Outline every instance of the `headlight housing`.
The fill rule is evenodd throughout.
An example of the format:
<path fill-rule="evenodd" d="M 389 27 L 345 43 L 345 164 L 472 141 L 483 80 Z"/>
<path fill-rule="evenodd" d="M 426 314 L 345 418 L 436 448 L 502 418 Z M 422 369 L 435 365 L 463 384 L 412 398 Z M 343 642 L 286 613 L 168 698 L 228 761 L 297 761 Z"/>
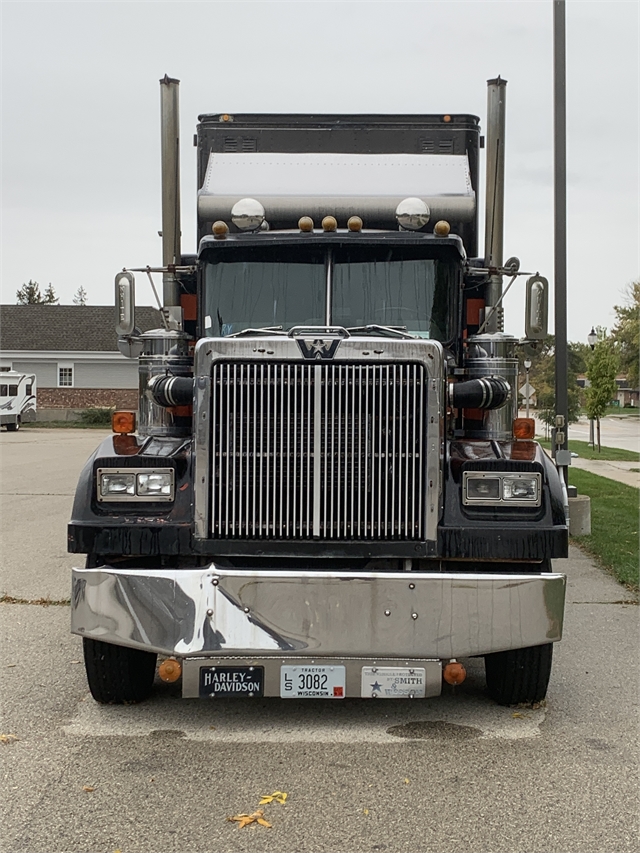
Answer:
<path fill-rule="evenodd" d="M 98 502 L 170 502 L 174 500 L 174 468 L 130 468 L 118 469 L 98 468 L 96 474 L 96 490 Z"/>
<path fill-rule="evenodd" d="M 501 506 L 524 507 L 538 507 L 541 503 L 541 474 L 537 472 L 506 472 L 484 471 L 468 471 L 463 473 L 463 504 L 467 506 Z"/>

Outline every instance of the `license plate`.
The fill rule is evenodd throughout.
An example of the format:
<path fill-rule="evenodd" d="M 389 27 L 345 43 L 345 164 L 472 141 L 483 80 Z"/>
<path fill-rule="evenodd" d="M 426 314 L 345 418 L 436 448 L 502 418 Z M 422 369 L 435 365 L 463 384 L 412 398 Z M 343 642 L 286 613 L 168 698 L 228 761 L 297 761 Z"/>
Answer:
<path fill-rule="evenodd" d="M 200 673 L 199 693 L 201 697 L 208 697 L 215 698 L 219 697 L 250 698 L 262 697 L 264 689 L 264 666 L 201 666 Z"/>
<path fill-rule="evenodd" d="M 346 673 L 345 666 L 303 665 L 297 666 L 281 666 L 280 692 L 281 698 L 344 698 Z"/>
<path fill-rule="evenodd" d="M 393 667 L 362 667 L 361 696 L 365 698 L 425 698 L 426 673 L 425 668 Z"/>

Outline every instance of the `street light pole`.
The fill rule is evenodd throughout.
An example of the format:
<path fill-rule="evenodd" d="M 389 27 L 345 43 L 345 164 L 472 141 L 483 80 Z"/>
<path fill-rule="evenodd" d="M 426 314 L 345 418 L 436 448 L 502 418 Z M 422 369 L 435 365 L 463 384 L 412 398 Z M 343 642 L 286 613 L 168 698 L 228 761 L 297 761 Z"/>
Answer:
<path fill-rule="evenodd" d="M 591 330 L 587 337 L 587 341 L 592 351 L 594 350 L 597 339 L 597 334 L 593 326 Z M 589 440 L 589 446 L 593 448 L 595 447 L 595 438 L 594 419 L 590 417 Z"/>

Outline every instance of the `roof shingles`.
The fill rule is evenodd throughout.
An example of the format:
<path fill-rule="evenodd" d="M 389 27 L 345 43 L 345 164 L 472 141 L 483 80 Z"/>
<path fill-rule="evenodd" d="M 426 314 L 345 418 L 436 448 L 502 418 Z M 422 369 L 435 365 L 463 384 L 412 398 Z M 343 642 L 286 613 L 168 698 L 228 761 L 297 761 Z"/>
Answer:
<path fill-rule="evenodd" d="M 107 352 L 117 351 L 117 335 L 115 331 L 115 312 L 113 306 L 78 306 L 34 304 L 30 305 L 0 305 L 0 346 L 3 351 L 82 351 Z M 161 327 L 162 323 L 158 309 L 142 306 L 136 308 L 136 325 L 142 331 Z"/>

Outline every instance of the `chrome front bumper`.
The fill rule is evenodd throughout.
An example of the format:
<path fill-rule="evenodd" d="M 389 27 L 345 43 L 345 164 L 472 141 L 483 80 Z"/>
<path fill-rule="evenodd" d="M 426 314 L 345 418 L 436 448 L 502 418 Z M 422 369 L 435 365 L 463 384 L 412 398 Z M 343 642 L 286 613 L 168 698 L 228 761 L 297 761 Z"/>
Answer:
<path fill-rule="evenodd" d="M 543 644 L 562 639 L 566 575 L 553 573 L 537 574 L 349 573 L 227 570 L 212 564 L 207 568 L 181 569 L 120 569 L 107 566 L 91 569 L 73 568 L 72 631 L 85 637 L 180 657 L 233 656 L 408 658 L 451 659 Z"/>

